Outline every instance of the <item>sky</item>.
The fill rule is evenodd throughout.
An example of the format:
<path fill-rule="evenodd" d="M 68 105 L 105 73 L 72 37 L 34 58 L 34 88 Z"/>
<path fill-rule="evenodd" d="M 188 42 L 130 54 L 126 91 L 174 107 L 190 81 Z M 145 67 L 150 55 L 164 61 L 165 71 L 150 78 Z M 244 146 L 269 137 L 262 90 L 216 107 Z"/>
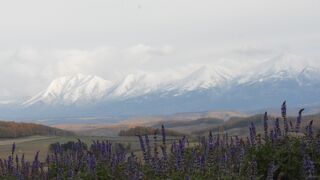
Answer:
<path fill-rule="evenodd" d="M 285 54 L 292 54 L 303 60 L 318 62 L 320 45 L 320 1 L 316 0 L 201 0 L 69 0 L 30 0 L 26 1 L 16 0 L 0 2 L 0 101 L 6 101 L 31 96 L 42 90 L 54 79 L 58 77 L 80 73 L 100 76 L 106 79 L 120 79 L 127 74 L 141 71 L 148 72 L 171 72 L 176 70 L 204 64 L 217 64 L 225 66 L 236 73 L 247 70 L 250 65 L 268 58 Z"/>

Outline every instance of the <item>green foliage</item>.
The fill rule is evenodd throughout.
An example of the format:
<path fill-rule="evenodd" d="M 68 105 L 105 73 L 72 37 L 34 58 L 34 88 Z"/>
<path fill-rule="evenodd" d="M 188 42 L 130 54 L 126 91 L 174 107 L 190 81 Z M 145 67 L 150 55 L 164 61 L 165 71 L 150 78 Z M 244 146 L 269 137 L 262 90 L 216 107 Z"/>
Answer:
<path fill-rule="evenodd" d="M 309 155 L 315 161 L 317 166 L 316 169 L 319 169 L 320 156 L 319 151 L 319 147 L 314 143 L 306 143 L 305 139 L 287 136 L 286 136 L 274 143 L 268 142 L 262 145 L 254 147 L 247 148 L 247 154 L 246 158 L 244 162 L 243 172 L 250 167 L 250 163 L 253 161 L 257 161 L 257 174 L 259 174 L 260 179 L 266 179 L 267 177 L 270 162 L 274 162 L 275 166 L 274 179 L 285 179 L 296 180 L 305 179 L 306 175 L 304 171 L 303 162 L 303 155 Z M 320 172 L 318 171 L 316 174 Z"/>

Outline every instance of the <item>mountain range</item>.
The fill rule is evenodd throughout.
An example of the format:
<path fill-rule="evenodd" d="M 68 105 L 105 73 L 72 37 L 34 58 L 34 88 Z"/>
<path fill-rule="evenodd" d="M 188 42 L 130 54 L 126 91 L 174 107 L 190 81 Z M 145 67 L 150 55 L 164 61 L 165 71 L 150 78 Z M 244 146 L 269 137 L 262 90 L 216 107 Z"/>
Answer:
<path fill-rule="evenodd" d="M 212 109 L 219 110 L 233 109 L 244 111 L 269 107 L 278 107 L 283 100 L 287 100 L 289 105 L 293 107 L 304 106 L 318 106 L 320 101 L 320 68 L 300 60 L 294 60 L 294 58 L 282 57 L 267 60 L 257 65 L 249 70 L 239 74 L 234 73 L 229 69 L 216 65 L 204 65 L 196 68 L 179 76 L 174 76 L 169 73 L 165 74 L 161 74 L 141 72 L 134 74 L 129 74 L 122 79 L 117 81 L 109 80 L 96 76 L 79 74 L 57 78 L 52 81 L 47 88 L 25 101 L 6 104 L 1 105 L 0 112 L 3 118 L 11 118 L 30 117 L 28 118 L 91 116 L 127 116 L 150 115 L 163 115 L 184 112 L 192 112 L 212 110 Z"/>

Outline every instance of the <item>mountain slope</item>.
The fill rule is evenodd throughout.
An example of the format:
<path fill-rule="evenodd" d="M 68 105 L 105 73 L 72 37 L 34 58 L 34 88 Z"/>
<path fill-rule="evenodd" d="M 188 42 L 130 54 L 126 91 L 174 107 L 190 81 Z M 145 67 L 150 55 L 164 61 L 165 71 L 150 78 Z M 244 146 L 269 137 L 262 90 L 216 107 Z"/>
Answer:
<path fill-rule="evenodd" d="M 77 75 L 58 78 L 51 83 L 47 89 L 25 102 L 18 109 L 6 108 L 1 108 L 0 113 L 5 117 L 15 115 L 23 117 L 35 117 L 39 116 L 44 117 L 97 116 L 165 115 L 183 112 L 191 112 L 215 110 L 252 110 L 264 108 L 277 107 L 279 103 L 286 99 L 290 105 L 294 107 L 303 106 L 318 106 L 320 101 L 320 68 L 309 63 L 303 61 L 297 57 L 289 55 L 282 55 L 264 61 L 251 70 L 239 75 L 234 75 L 228 70 L 222 67 L 216 66 L 198 66 L 182 73 L 178 75 L 169 73 L 165 74 L 149 73 L 141 72 L 134 74 L 129 74 L 119 81 L 108 81 L 96 76 Z"/>
<path fill-rule="evenodd" d="M 80 74 L 73 76 L 69 76 L 58 78 L 52 81 L 52 82 L 47 89 L 23 103 L 24 106 L 28 106 L 39 103 L 49 105 L 62 105 L 83 104 L 92 103 L 97 101 L 101 99 L 112 85 L 112 83 L 99 77 L 95 76 L 87 76 Z"/>
<path fill-rule="evenodd" d="M 38 135 L 55 135 L 62 136 L 69 135 L 73 135 L 73 133 L 68 131 L 50 127 L 38 124 L 30 123 L 20 123 L 4 121 L 0 121 L 0 138 L 13 138 L 29 136 Z"/>
<path fill-rule="evenodd" d="M 108 81 L 96 76 L 87 75 L 87 76 L 80 74 L 73 76 L 68 76 L 54 79 L 47 89 L 23 103 L 24 106 L 28 107 L 36 104 L 53 105 L 87 105 L 87 104 L 112 101 L 120 101 L 161 92 L 165 94 L 176 93 L 182 94 L 186 92 L 208 89 L 223 86 L 231 77 L 224 68 L 203 66 L 196 69 L 188 74 L 184 75 L 179 79 L 161 79 L 156 77 L 156 75 L 149 73 L 144 73 L 130 74 L 118 82 L 114 82 Z"/>

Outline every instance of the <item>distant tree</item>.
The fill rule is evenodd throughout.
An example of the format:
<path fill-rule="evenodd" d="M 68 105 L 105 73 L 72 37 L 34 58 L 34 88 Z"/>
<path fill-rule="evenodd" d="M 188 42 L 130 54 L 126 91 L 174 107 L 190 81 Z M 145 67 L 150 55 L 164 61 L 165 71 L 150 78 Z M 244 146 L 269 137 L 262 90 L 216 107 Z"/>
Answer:
<path fill-rule="evenodd" d="M 75 142 L 71 141 L 69 141 L 69 142 L 61 144 L 57 143 L 50 144 L 49 147 L 49 151 L 51 152 L 55 152 L 56 149 L 60 147 L 61 148 L 63 148 L 61 149 L 65 151 L 72 150 L 73 150 Z M 85 151 L 86 150 L 88 149 L 88 145 L 84 143 L 83 142 L 82 147 Z"/>
<path fill-rule="evenodd" d="M 153 135 L 156 133 L 154 132 L 159 132 L 159 129 L 150 127 L 135 126 L 137 127 L 126 129 L 128 130 L 122 130 L 119 132 L 119 136 L 129 136 L 146 135 Z M 170 136 L 182 136 L 185 135 L 181 133 L 176 131 L 171 130 L 167 130 L 167 135 Z"/>

